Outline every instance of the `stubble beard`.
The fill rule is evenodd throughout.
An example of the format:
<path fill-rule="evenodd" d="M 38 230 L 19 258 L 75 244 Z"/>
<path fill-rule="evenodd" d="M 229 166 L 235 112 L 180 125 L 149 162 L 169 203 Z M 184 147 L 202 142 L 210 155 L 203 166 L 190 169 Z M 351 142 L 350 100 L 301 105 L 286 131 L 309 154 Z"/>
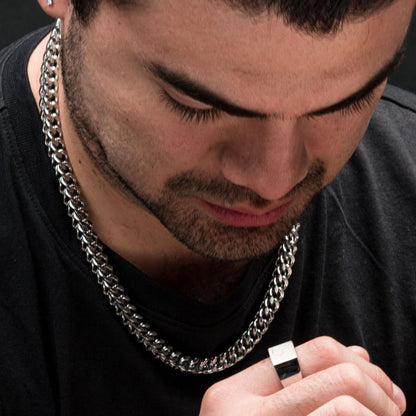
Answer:
<path fill-rule="evenodd" d="M 271 203 L 265 200 L 249 189 L 232 183 L 224 179 L 211 178 L 196 172 L 188 171 L 167 179 L 158 197 L 151 197 L 146 191 L 123 177 L 118 168 L 110 163 L 100 137 L 99 130 L 88 112 L 80 82 L 82 63 L 82 28 L 72 18 L 70 31 L 63 40 L 61 56 L 63 85 L 65 94 L 65 101 L 71 121 L 85 151 L 93 163 L 110 184 L 118 189 L 131 201 L 137 205 L 137 209 L 148 211 L 179 241 L 189 249 L 204 257 L 221 261 L 233 261 L 248 260 L 259 257 L 276 248 L 298 219 L 314 195 L 321 189 L 325 172 L 324 164 L 318 160 L 313 163 L 305 179 L 291 191 L 294 202 L 284 215 L 275 223 L 260 227 L 236 227 L 224 224 L 203 212 L 195 204 L 195 198 L 208 199 L 229 204 L 243 203 L 258 207 L 265 207 Z M 91 152 L 91 144 L 100 151 Z"/>

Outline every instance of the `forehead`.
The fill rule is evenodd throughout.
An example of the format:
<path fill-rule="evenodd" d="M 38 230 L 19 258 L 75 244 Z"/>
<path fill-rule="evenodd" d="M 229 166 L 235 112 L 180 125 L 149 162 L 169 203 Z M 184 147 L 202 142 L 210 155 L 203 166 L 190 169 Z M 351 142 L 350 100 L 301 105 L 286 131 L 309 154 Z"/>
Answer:
<path fill-rule="evenodd" d="M 250 99 L 256 107 L 266 110 L 276 109 L 276 96 L 288 108 L 303 100 L 306 108 L 313 102 L 316 108 L 318 95 L 324 105 L 348 95 L 362 85 L 392 57 L 403 40 L 415 0 L 397 0 L 390 6 L 370 16 L 345 23 L 342 29 L 335 34 L 325 35 L 309 35 L 286 25 L 282 17 L 265 14 L 253 17 L 231 8 L 221 1 L 197 0 L 160 0 L 147 2 L 145 7 L 134 9 L 117 9 L 104 3 L 93 23 L 92 36 L 105 42 L 109 53 L 114 53 L 115 48 L 123 48 L 123 52 L 147 61 L 160 62 L 173 69 L 186 74 L 210 88 L 243 103 Z"/>

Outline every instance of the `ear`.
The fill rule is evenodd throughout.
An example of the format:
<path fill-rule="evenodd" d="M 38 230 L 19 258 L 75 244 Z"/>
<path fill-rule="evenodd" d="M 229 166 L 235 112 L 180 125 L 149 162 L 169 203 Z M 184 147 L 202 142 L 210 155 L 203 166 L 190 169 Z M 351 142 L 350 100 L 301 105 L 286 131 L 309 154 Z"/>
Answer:
<path fill-rule="evenodd" d="M 55 19 L 61 18 L 62 19 L 67 15 L 71 6 L 71 0 L 37 0 L 40 6 L 44 12 Z"/>

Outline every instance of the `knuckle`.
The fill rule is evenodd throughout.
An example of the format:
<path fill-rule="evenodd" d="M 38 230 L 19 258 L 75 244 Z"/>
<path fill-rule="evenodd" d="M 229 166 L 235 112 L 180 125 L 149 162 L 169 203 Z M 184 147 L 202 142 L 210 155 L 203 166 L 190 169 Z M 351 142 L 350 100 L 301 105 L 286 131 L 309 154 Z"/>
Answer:
<path fill-rule="evenodd" d="M 344 396 L 339 396 L 332 400 L 331 404 L 332 408 L 330 414 L 338 416 L 349 416 L 353 415 L 357 416 L 365 414 L 363 407 L 357 400 L 350 396 Z"/>
<path fill-rule="evenodd" d="M 227 391 L 228 390 L 224 387 L 223 383 L 219 382 L 211 386 L 205 393 L 202 400 L 205 406 L 209 406 L 211 404 L 215 404 L 222 403 L 227 396 L 228 396 Z"/>
<path fill-rule="evenodd" d="M 354 345 L 350 347 L 349 348 L 364 359 L 369 362 L 370 360 L 370 355 L 369 353 L 364 347 L 356 345 Z"/>
<path fill-rule="evenodd" d="M 401 416 L 401 412 L 399 408 L 395 403 L 390 400 L 388 400 L 383 403 L 384 414 L 391 416 Z"/>
<path fill-rule="evenodd" d="M 392 397 L 393 395 L 393 384 L 392 382 L 383 370 L 379 367 L 378 366 L 374 366 L 374 375 L 373 377 L 375 382 L 380 386 Z"/>
<path fill-rule="evenodd" d="M 344 385 L 349 393 L 351 393 L 354 395 L 361 393 L 366 386 L 366 377 L 359 367 L 352 363 L 344 363 L 337 366 L 338 375 L 341 381 Z"/>
<path fill-rule="evenodd" d="M 393 403 L 393 408 L 391 413 L 392 415 L 393 416 L 401 416 L 402 413 L 401 412 L 398 406 L 394 404 Z"/>
<path fill-rule="evenodd" d="M 393 416 L 399 416 L 402 414 L 398 405 L 391 400 L 390 398 L 386 398 L 385 402 L 383 405 L 383 406 L 386 410 L 386 415 Z"/>
<path fill-rule="evenodd" d="M 312 347 L 315 351 L 315 352 L 321 359 L 329 364 L 336 364 L 339 360 L 341 345 L 334 339 L 328 336 L 322 336 L 312 340 Z"/>
<path fill-rule="evenodd" d="M 294 394 L 296 397 L 296 390 L 290 390 L 284 389 L 280 391 L 269 396 L 265 396 L 261 401 L 257 403 L 257 408 L 260 410 L 258 414 L 261 415 L 273 415 L 280 414 L 284 415 L 287 411 L 287 409 L 290 409 L 300 404 L 301 403 L 294 398 Z"/>
<path fill-rule="evenodd" d="M 259 404 L 259 414 L 262 415 L 272 415 L 277 414 L 280 410 L 284 408 L 284 404 L 280 403 L 276 398 L 269 398 L 262 400 Z"/>

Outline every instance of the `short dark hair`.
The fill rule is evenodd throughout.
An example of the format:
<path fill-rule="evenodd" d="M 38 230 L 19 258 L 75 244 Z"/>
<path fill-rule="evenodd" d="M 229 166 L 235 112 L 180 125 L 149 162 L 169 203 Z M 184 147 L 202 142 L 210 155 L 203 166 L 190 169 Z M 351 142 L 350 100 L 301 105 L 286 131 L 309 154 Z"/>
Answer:
<path fill-rule="evenodd" d="M 364 17 L 390 5 L 395 0 L 205 0 L 208 1 L 221 1 L 233 8 L 238 9 L 251 16 L 256 16 L 266 13 L 274 13 L 283 17 L 287 24 L 305 32 L 314 33 L 325 34 L 337 31 L 346 19 L 353 19 L 359 17 Z M 89 21 L 103 1 L 106 1 L 118 7 L 122 7 L 142 2 L 143 0 L 71 0 L 77 17 L 85 24 Z"/>
<path fill-rule="evenodd" d="M 91 19 L 97 10 L 99 5 L 104 1 L 114 4 L 115 6 L 122 7 L 128 4 L 134 3 L 134 0 L 71 0 L 74 10 L 75 14 L 80 21 L 85 24 Z"/>

